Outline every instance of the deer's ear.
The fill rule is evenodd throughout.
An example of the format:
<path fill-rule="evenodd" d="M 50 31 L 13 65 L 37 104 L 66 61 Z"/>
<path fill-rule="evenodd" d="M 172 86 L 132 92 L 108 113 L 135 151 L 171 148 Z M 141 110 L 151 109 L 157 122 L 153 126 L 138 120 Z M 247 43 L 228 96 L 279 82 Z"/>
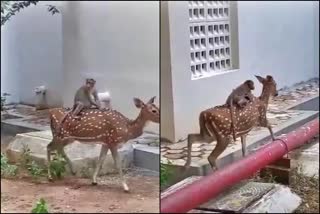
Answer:
<path fill-rule="evenodd" d="M 142 108 L 144 105 L 143 101 L 142 101 L 138 98 L 134 98 L 134 103 L 137 108 Z"/>
<path fill-rule="evenodd" d="M 149 104 L 153 104 L 155 100 L 156 96 L 152 97 L 147 103 Z"/>
<path fill-rule="evenodd" d="M 255 76 L 261 84 L 262 83 L 264 82 L 264 78 L 260 76 L 256 75 Z"/>

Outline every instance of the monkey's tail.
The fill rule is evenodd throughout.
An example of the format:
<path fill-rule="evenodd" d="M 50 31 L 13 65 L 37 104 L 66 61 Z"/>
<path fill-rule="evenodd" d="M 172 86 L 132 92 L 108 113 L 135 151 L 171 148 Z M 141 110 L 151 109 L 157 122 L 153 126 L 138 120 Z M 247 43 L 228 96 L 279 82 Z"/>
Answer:
<path fill-rule="evenodd" d="M 69 111 L 64 115 L 63 116 L 61 120 L 57 125 L 57 134 L 59 135 L 62 131 L 62 125 L 66 119 L 69 114 L 72 114 L 70 113 L 74 110 L 72 109 Z"/>
<path fill-rule="evenodd" d="M 232 111 L 234 110 L 233 105 L 233 100 L 232 98 L 229 104 L 230 111 L 231 121 L 231 129 L 234 141 L 236 141 L 235 126 L 234 112 Z"/>

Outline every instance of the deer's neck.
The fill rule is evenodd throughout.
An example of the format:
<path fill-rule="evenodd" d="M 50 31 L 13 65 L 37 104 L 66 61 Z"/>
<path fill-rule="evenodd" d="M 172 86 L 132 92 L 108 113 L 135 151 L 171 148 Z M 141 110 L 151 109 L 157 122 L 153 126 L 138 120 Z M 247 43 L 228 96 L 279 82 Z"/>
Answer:
<path fill-rule="evenodd" d="M 268 104 L 270 96 L 270 91 L 265 87 L 263 87 L 261 94 L 259 98 L 267 107 L 268 105 Z"/>
<path fill-rule="evenodd" d="M 133 139 L 139 137 L 143 132 L 143 128 L 144 128 L 146 124 L 146 120 L 142 117 L 141 112 L 136 119 L 132 121 L 129 122 L 128 129 L 129 134 L 128 138 L 131 139 Z"/>

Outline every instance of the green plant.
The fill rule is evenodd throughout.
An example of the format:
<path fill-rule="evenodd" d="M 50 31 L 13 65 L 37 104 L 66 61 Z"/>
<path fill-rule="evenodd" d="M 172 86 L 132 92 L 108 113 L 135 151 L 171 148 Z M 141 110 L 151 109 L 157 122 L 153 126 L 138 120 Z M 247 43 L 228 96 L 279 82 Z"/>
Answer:
<path fill-rule="evenodd" d="M 17 166 L 9 164 L 8 161 L 7 156 L 6 158 L 5 154 L 1 153 L 1 176 L 7 177 L 11 177 L 16 175 L 17 173 L 17 168 L 18 170 Z"/>
<path fill-rule="evenodd" d="M 59 154 L 55 154 L 57 155 L 54 155 L 53 159 L 50 164 L 50 169 L 52 173 L 53 176 L 58 178 L 62 178 L 66 170 L 66 165 L 67 163 L 65 159 Z"/>
<path fill-rule="evenodd" d="M 46 201 L 42 198 L 38 201 L 37 200 L 36 206 L 32 209 L 32 213 L 49 213 L 48 208 Z"/>
<path fill-rule="evenodd" d="M 36 178 L 43 175 L 45 172 L 46 171 L 33 160 L 32 159 L 30 154 L 31 152 L 27 145 L 25 144 L 23 144 L 23 149 L 22 154 L 20 160 L 21 165 L 28 170 L 29 174 L 33 175 L 31 176 L 35 178 Z"/>
<path fill-rule="evenodd" d="M 32 5 L 36 5 L 40 2 L 38 1 L 1 1 L 1 26 L 2 26 L 13 16 L 22 9 L 26 8 Z M 48 10 L 53 16 L 55 13 L 59 13 L 59 11 L 56 7 L 51 5 L 46 5 L 48 6 Z"/>
<path fill-rule="evenodd" d="M 22 166 L 26 168 L 31 161 L 32 161 L 30 153 L 31 153 L 31 152 L 29 148 L 26 144 L 23 144 L 22 153 L 20 157 L 20 161 L 18 162 L 20 162 Z"/>
<path fill-rule="evenodd" d="M 35 161 L 30 161 L 32 162 L 28 164 L 27 167 L 28 172 L 32 175 L 32 177 L 36 178 L 43 175 L 45 171 L 45 170 L 38 165 Z"/>
<path fill-rule="evenodd" d="M 160 184 L 161 186 L 165 186 L 167 185 L 170 178 L 173 174 L 173 171 L 171 167 L 170 166 L 172 165 L 172 161 L 171 163 L 168 159 L 167 164 L 161 163 L 160 168 Z"/>

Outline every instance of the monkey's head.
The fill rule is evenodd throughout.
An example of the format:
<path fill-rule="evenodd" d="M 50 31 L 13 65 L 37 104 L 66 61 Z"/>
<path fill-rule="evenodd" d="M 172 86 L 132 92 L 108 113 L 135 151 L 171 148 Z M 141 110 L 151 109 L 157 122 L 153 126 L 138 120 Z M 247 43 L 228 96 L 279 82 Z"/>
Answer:
<path fill-rule="evenodd" d="M 277 84 L 273 78 L 272 76 L 268 75 L 267 74 L 266 78 L 264 78 L 260 76 L 256 76 L 256 77 L 259 81 L 259 82 L 263 84 L 264 88 L 265 86 L 269 92 L 270 92 L 271 96 L 278 96 L 277 85 Z"/>
<path fill-rule="evenodd" d="M 95 86 L 96 81 L 93 79 L 92 78 L 88 78 L 87 80 L 86 78 L 86 88 L 89 90 L 93 89 Z"/>
<path fill-rule="evenodd" d="M 156 97 L 152 97 L 147 103 L 145 103 L 138 98 L 134 98 L 134 102 L 136 106 L 136 107 L 141 109 L 141 113 L 140 113 L 142 117 L 146 120 L 153 121 L 151 122 L 159 123 L 160 121 L 160 111 L 159 109 L 154 103 Z"/>
<path fill-rule="evenodd" d="M 255 89 L 254 84 L 255 83 L 251 80 L 247 80 L 243 83 L 246 85 L 247 85 L 250 90 L 254 90 Z"/>

